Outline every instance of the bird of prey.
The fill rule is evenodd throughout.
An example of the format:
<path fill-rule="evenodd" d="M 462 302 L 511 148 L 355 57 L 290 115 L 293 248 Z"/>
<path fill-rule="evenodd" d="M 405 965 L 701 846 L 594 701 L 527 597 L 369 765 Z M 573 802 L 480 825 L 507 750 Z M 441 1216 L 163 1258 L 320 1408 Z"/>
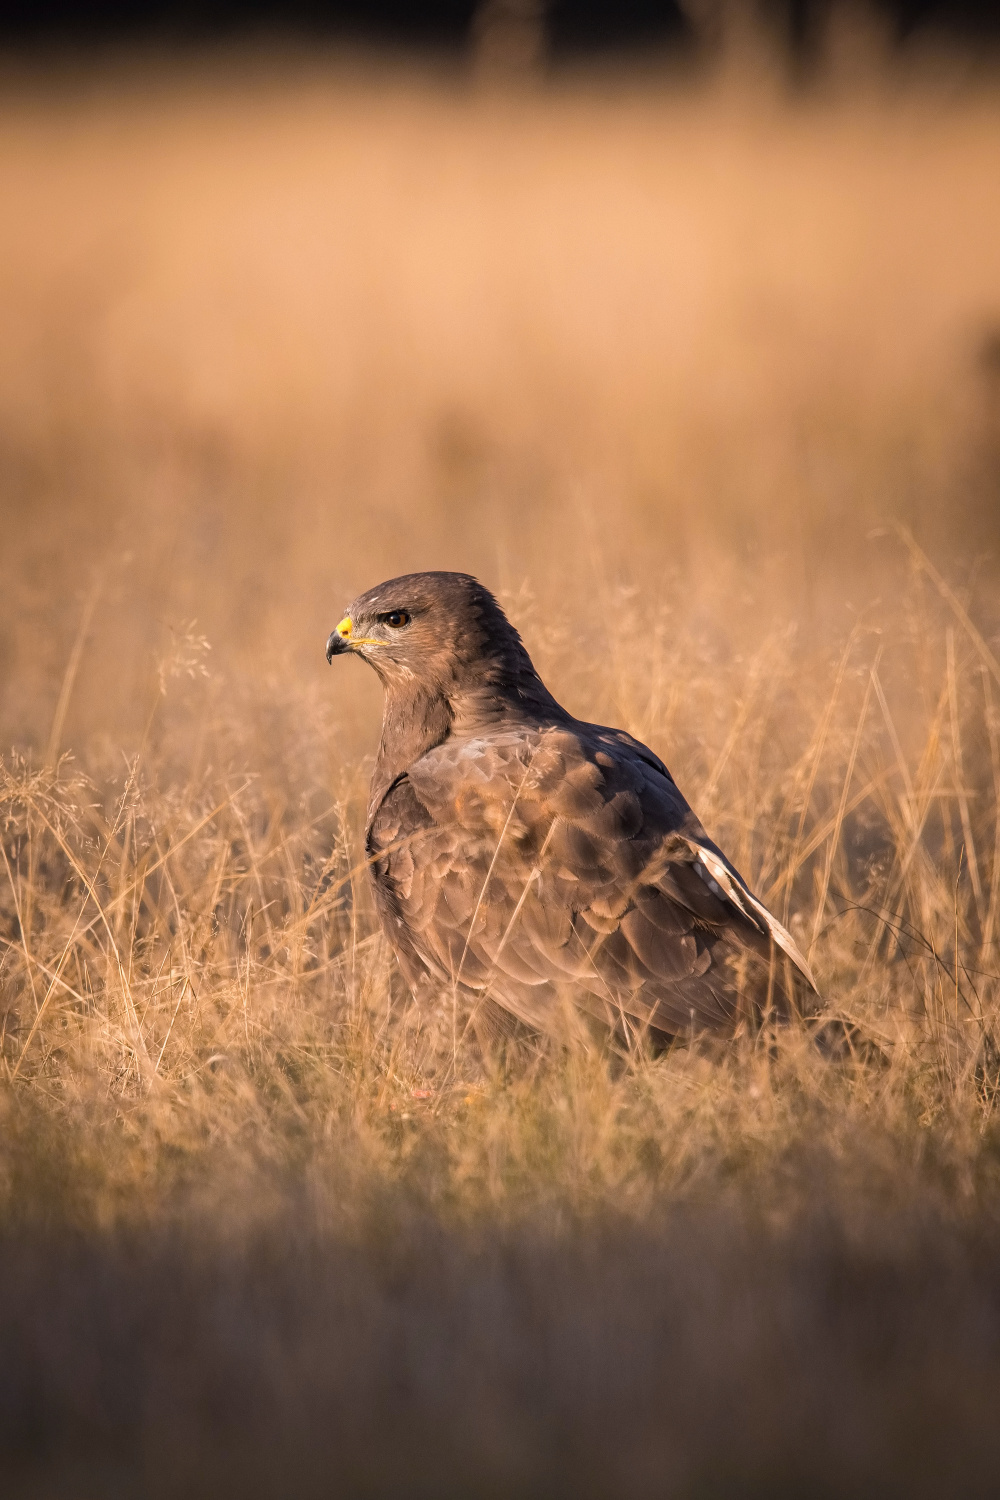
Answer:
<path fill-rule="evenodd" d="M 706 1033 L 728 1036 L 767 1013 L 785 1017 L 816 985 L 798 946 L 705 831 L 658 755 L 626 732 L 576 720 L 545 688 L 519 636 L 492 594 L 471 575 L 428 571 L 392 579 L 358 596 L 328 639 L 326 655 L 360 655 L 374 668 L 384 686 L 384 717 L 367 818 L 367 854 L 378 915 L 413 993 L 447 992 L 471 1001 L 474 1014 L 512 1017 L 543 1033 L 560 1027 L 567 1002 L 629 1045 L 642 1032 L 660 1041 Z"/>

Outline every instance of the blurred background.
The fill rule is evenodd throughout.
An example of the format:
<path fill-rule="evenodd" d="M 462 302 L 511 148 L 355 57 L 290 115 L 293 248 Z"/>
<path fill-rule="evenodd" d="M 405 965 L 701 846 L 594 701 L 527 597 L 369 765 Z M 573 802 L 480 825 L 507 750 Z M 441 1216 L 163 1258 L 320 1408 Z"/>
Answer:
<path fill-rule="evenodd" d="M 187 40 L 244 35 L 254 30 L 294 37 L 308 36 L 373 45 L 386 44 L 461 54 L 506 43 L 507 62 L 514 60 L 514 32 L 522 39 L 515 56 L 522 63 L 558 62 L 587 53 L 600 58 L 618 50 L 703 51 L 721 46 L 752 30 L 765 30 L 798 61 L 818 61 L 831 33 L 847 19 L 879 26 L 890 46 L 960 42 L 975 45 L 1000 35 L 1000 20 L 990 0 L 875 0 L 867 7 L 854 0 L 627 0 L 613 6 L 604 0 L 373 0 L 214 0 L 196 6 L 181 0 L 101 0 L 83 7 L 61 0 L 19 3 L 4 6 L 4 35 L 16 43 L 67 42 L 75 45 L 126 39 Z"/>
<path fill-rule="evenodd" d="M 831 0 L 411 3 L 133 3 L 5 5 L 0 26 L 0 492 L 5 537 L 0 622 L 3 742 L 43 748 L 59 709 L 61 744 L 136 743 L 163 655 L 177 638 L 207 639 L 214 671 L 230 682 L 294 678 L 328 691 L 321 645 L 347 599 L 384 576 L 427 567 L 464 567 L 567 632 L 583 633 L 629 589 L 709 624 L 720 649 L 741 650 L 775 627 L 838 635 L 909 558 L 891 527 L 902 521 L 958 583 L 980 589 L 986 635 L 995 627 L 987 589 L 1000 512 L 1000 21 L 992 4 Z M 556 685 L 592 711 L 591 656 Z M 377 712 L 377 694 L 356 675 L 364 717 Z"/>
<path fill-rule="evenodd" d="M 32 1496 L 629 1495 L 995 1495 L 1000 1376 L 1000 13 L 988 3 L 574 0 L 24 4 L 0 11 L 0 1258 L 0 1445 L 9 1492 Z M 716 1062 L 683 1047 L 624 1074 L 571 1048 L 518 1078 L 460 1046 L 455 997 L 413 1007 L 379 937 L 359 854 L 381 706 L 377 680 L 358 662 L 325 663 L 325 640 L 354 594 L 384 578 L 419 568 L 466 568 L 497 590 L 553 693 L 578 716 L 625 727 L 664 756 L 701 819 L 808 953 L 827 1003 L 892 1053 L 890 1066 L 829 1066 L 799 1031 Z"/>

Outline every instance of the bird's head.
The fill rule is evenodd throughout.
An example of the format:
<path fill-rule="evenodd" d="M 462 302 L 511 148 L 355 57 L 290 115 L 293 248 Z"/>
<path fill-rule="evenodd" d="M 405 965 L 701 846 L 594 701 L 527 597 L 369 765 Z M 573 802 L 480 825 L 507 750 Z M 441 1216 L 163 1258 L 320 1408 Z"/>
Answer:
<path fill-rule="evenodd" d="M 499 697 L 519 696 L 534 683 L 544 692 L 518 634 L 491 593 L 471 575 L 446 572 L 429 572 L 408 575 L 387 581 L 358 596 L 328 639 L 326 651 L 328 662 L 338 655 L 357 654 L 375 669 L 389 693 L 414 691 L 453 701 L 465 694 L 487 691 Z"/>

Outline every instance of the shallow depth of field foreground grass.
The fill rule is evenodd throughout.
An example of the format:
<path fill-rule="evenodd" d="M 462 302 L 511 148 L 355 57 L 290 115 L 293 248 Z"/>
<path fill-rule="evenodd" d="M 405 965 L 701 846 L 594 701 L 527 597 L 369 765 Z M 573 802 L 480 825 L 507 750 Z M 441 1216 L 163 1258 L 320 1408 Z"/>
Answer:
<path fill-rule="evenodd" d="M 897 79 L 800 101 L 665 82 L 568 84 L 512 96 L 292 59 L 270 72 L 236 57 L 193 69 L 10 80 L 0 117 L 1 196 L 24 210 L 0 223 L 0 732 L 0 1452 L 6 1493 L 30 1496 L 729 1496 L 994 1494 L 1000 1457 L 1000 686 L 997 97 Z M 621 1061 L 551 1044 L 484 1061 L 451 999 L 416 1014 L 376 930 L 360 858 L 380 695 L 360 662 L 324 663 L 323 642 L 353 593 L 389 574 L 432 566 L 470 568 L 499 592 L 551 689 L 579 716 L 622 725 L 661 752 L 705 823 L 808 951 L 830 1011 L 855 1020 L 885 1057 L 825 1062 L 803 1031 Z"/>

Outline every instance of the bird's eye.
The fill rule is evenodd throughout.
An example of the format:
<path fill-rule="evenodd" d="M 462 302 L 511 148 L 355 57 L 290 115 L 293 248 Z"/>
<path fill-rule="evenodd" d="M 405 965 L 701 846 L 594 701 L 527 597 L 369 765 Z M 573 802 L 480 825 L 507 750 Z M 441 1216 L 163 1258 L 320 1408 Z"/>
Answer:
<path fill-rule="evenodd" d="M 410 616 L 408 612 L 404 610 L 394 610 L 385 614 L 379 616 L 380 621 L 385 624 L 394 629 L 399 629 L 407 625 L 410 620 Z"/>

